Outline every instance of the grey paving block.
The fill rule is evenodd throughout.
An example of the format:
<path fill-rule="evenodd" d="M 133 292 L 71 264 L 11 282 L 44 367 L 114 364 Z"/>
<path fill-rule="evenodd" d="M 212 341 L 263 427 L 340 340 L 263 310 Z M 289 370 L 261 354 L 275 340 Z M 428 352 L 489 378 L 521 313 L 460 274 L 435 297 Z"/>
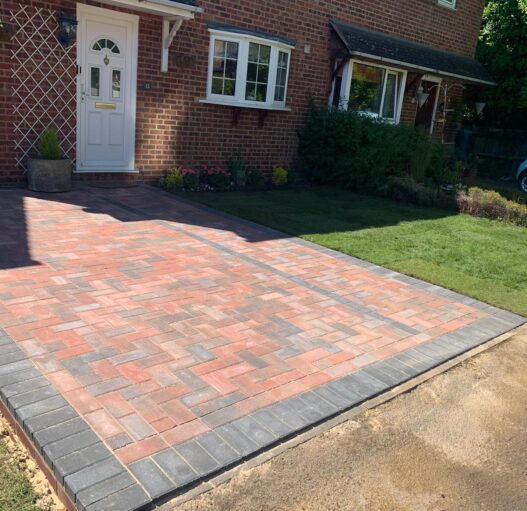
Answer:
<path fill-rule="evenodd" d="M 299 415 L 305 419 L 306 425 L 311 425 L 321 420 L 324 416 L 323 412 L 317 408 L 312 406 L 305 401 L 299 396 L 295 396 L 286 400 L 283 405 L 295 412 Z"/>
<path fill-rule="evenodd" d="M 34 403 L 29 404 L 16 409 L 15 412 L 16 418 L 21 422 L 23 422 L 30 418 L 41 415 L 46 413 L 63 407 L 69 403 L 60 395 L 57 395 L 52 397 L 43 399 Z"/>
<path fill-rule="evenodd" d="M 359 392 L 359 387 L 356 383 L 352 382 L 348 382 L 341 378 L 341 379 L 328 383 L 327 386 L 333 391 L 337 393 L 349 401 L 351 407 L 363 401 L 368 394 L 368 392 Z"/>
<path fill-rule="evenodd" d="M 249 416 L 246 416 L 235 421 L 230 424 L 233 428 L 239 431 L 254 442 L 260 449 L 276 441 L 278 437 L 259 424 L 255 419 Z"/>
<path fill-rule="evenodd" d="M 79 511 L 85 511 L 88 506 L 97 502 L 115 493 L 137 484 L 131 475 L 127 472 L 122 472 L 116 476 L 102 481 L 93 485 L 86 489 L 79 492 L 76 496 L 76 505 Z"/>
<path fill-rule="evenodd" d="M 236 451 L 218 435 L 214 432 L 209 432 L 197 438 L 198 443 L 215 459 L 224 467 L 225 467 L 241 459 L 242 458 L 242 454 Z"/>
<path fill-rule="evenodd" d="M 173 449 L 167 449 L 151 457 L 170 478 L 175 483 L 176 487 L 181 487 L 199 478 L 198 474 L 194 471 L 186 461 Z"/>
<path fill-rule="evenodd" d="M 112 453 L 102 442 L 99 442 L 82 449 L 77 450 L 67 455 L 55 460 L 53 469 L 56 476 L 62 484 L 64 477 L 79 471 L 87 467 L 114 455 Z"/>
<path fill-rule="evenodd" d="M 116 458 L 112 457 L 98 462 L 64 478 L 64 486 L 68 494 L 73 498 L 81 491 L 95 484 L 127 471 Z"/>
<path fill-rule="evenodd" d="M 43 452 L 44 457 L 47 463 L 52 467 L 55 460 L 78 450 L 100 443 L 100 441 L 96 434 L 90 429 L 81 432 L 49 444 L 44 447 Z"/>
<path fill-rule="evenodd" d="M 85 389 L 93 395 L 98 396 L 110 392 L 122 389 L 130 385 L 130 382 L 126 378 L 118 376 L 114 378 L 90 385 Z"/>
<path fill-rule="evenodd" d="M 449 356 L 449 350 L 439 343 L 429 342 L 428 343 L 422 344 L 414 348 L 417 352 L 423 353 L 436 361 L 440 363 L 445 361 L 445 358 Z"/>
<path fill-rule="evenodd" d="M 12 384 L 2 388 L 1 394 L 7 399 L 11 397 L 31 391 L 37 390 L 39 388 L 46 387 L 50 385 L 48 380 L 44 376 L 39 376 L 39 377 L 17 383 Z"/>
<path fill-rule="evenodd" d="M 342 399 L 346 401 L 346 407 L 350 407 L 360 403 L 364 398 L 351 389 L 349 385 L 344 385 L 342 381 L 338 380 L 329 383 L 323 386 L 328 389 L 332 392 L 338 395 Z"/>
<path fill-rule="evenodd" d="M 281 421 L 273 414 L 267 409 L 263 409 L 256 412 L 251 415 L 258 423 L 277 437 L 282 438 L 292 433 L 292 429 Z"/>
<path fill-rule="evenodd" d="M 8 375 L 8 374 L 22 371 L 34 368 L 32 362 L 28 359 L 24 359 L 18 361 L 12 362 L 5 365 L 0 366 L 0 376 Z"/>
<path fill-rule="evenodd" d="M 398 385 L 407 378 L 407 375 L 395 370 L 388 366 L 378 366 L 375 363 L 374 365 L 361 369 L 361 371 L 367 374 L 380 381 L 388 386 L 393 387 Z"/>
<path fill-rule="evenodd" d="M 16 343 L 9 341 L 11 340 L 4 339 L 4 343 L 0 342 L 0 358 L 3 361 L 4 356 L 14 353 L 23 353 L 21 349 L 16 345 Z M 10 362 L 5 362 L 8 363 Z"/>
<path fill-rule="evenodd" d="M 333 391 L 326 385 L 323 385 L 313 390 L 313 392 L 332 404 L 336 406 L 339 410 L 343 410 L 349 407 L 349 400 L 344 398 L 340 395 Z"/>
<path fill-rule="evenodd" d="M 300 415 L 289 407 L 283 402 L 281 402 L 270 406 L 267 408 L 272 414 L 277 416 L 279 420 L 288 426 L 294 431 L 297 431 L 302 429 L 309 425 L 309 421 L 304 417 Z"/>
<path fill-rule="evenodd" d="M 69 405 L 63 407 L 47 413 L 28 419 L 24 423 L 24 430 L 32 437 L 36 432 L 67 421 L 79 416 L 75 410 Z"/>
<path fill-rule="evenodd" d="M 110 448 L 114 450 L 125 446 L 133 442 L 133 440 L 129 435 L 125 433 L 121 433 L 121 434 L 116 435 L 108 439 L 106 439 L 106 442 Z"/>
<path fill-rule="evenodd" d="M 42 451 L 43 447 L 48 444 L 68 437 L 72 435 L 83 431 L 89 429 L 88 425 L 82 418 L 78 417 L 65 422 L 39 431 L 33 434 L 33 439 L 40 451 Z"/>
<path fill-rule="evenodd" d="M 364 399 L 368 399 L 377 394 L 387 389 L 387 385 L 361 371 L 356 372 L 358 373 L 354 373 L 341 379 L 342 384 L 357 394 Z"/>
<path fill-rule="evenodd" d="M 231 422 L 237 419 L 243 414 L 237 405 L 232 405 L 227 407 L 223 408 L 203 416 L 201 419 L 204 423 L 212 429 L 217 427 Z"/>
<path fill-rule="evenodd" d="M 225 396 L 221 396 L 211 399 L 192 407 L 192 410 L 195 415 L 199 417 L 231 405 L 244 399 L 248 396 L 240 392 L 234 392 Z M 187 401 L 183 396 L 182 401 L 185 405 Z"/>
<path fill-rule="evenodd" d="M 25 381 L 41 376 L 41 374 L 36 368 L 32 367 L 31 368 L 23 371 L 10 373 L 6 374 L 0 375 L 0 389 L 6 386 Z"/>
<path fill-rule="evenodd" d="M 304 393 L 299 396 L 301 400 L 305 402 L 314 409 L 319 410 L 324 418 L 331 416 L 338 412 L 339 408 L 332 403 L 324 399 L 312 391 L 309 391 Z"/>
<path fill-rule="evenodd" d="M 176 452 L 192 467 L 197 474 L 203 477 L 219 469 L 221 465 L 194 440 L 191 441 L 180 445 L 175 448 Z"/>
<path fill-rule="evenodd" d="M 153 499 L 157 498 L 169 492 L 174 489 L 174 484 L 164 473 L 156 463 L 148 458 L 146 458 L 129 465 L 129 469 L 152 498 Z"/>
<path fill-rule="evenodd" d="M 150 503 L 150 499 L 143 489 L 137 484 L 136 484 L 113 494 L 87 507 L 85 511 L 129 511 L 143 509 Z"/>
<path fill-rule="evenodd" d="M 51 385 L 47 385 L 33 390 L 29 387 L 27 392 L 13 396 L 7 399 L 8 405 L 11 410 L 17 409 L 23 406 L 37 402 L 52 397 L 59 395 L 55 388 Z"/>
<path fill-rule="evenodd" d="M 419 373 L 417 370 L 407 366 L 398 360 L 394 356 L 381 362 L 383 368 L 391 367 L 394 371 L 398 371 L 402 374 L 405 375 L 407 379 L 414 377 Z"/>
<path fill-rule="evenodd" d="M 0 367 L 1 367 L 17 362 L 21 361 L 26 359 L 27 357 L 20 349 L 14 350 L 8 353 L 1 353 L 0 360 Z"/>
<path fill-rule="evenodd" d="M 220 436 L 232 447 L 239 453 L 246 456 L 258 450 L 258 446 L 249 438 L 238 430 L 234 429 L 230 424 L 228 424 L 215 429 L 214 431 Z"/>
<path fill-rule="evenodd" d="M 414 358 L 407 353 L 403 352 L 396 355 L 394 358 L 417 371 L 421 374 L 429 369 L 429 364 L 425 363 Z"/>

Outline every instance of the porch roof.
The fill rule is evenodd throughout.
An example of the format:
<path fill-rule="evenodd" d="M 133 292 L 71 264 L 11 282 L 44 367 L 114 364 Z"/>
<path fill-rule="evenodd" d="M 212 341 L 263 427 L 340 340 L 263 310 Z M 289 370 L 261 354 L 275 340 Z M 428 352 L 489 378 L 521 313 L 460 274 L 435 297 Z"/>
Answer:
<path fill-rule="evenodd" d="M 150 14 L 160 15 L 166 19 L 192 19 L 195 13 L 204 11 L 197 5 L 196 0 L 100 0 L 103 3 L 129 8 L 129 9 Z"/>
<path fill-rule="evenodd" d="M 350 56 L 362 57 L 407 67 L 429 73 L 435 73 L 440 75 L 453 77 L 463 81 L 486 85 L 495 85 L 494 81 L 483 65 L 473 58 L 440 50 L 432 47 L 373 30 L 360 26 L 348 24 L 337 20 L 331 20 L 330 24 L 346 47 Z"/>

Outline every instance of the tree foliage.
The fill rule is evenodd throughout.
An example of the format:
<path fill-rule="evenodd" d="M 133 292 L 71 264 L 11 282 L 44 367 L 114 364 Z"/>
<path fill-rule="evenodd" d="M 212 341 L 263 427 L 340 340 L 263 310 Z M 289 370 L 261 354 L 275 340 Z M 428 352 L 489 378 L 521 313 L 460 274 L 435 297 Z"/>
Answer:
<path fill-rule="evenodd" d="M 483 23 L 477 53 L 478 58 L 488 69 L 499 85 L 488 92 L 488 103 L 487 120 L 508 127 L 516 127 L 525 126 L 525 116 L 527 112 L 527 0 L 487 0 L 483 16 Z"/>

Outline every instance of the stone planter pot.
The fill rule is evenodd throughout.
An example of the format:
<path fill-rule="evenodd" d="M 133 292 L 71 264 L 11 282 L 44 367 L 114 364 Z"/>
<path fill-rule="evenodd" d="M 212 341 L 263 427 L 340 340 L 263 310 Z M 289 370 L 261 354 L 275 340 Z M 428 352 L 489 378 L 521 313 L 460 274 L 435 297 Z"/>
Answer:
<path fill-rule="evenodd" d="M 33 191 L 42 192 L 64 192 L 71 190 L 72 170 L 72 166 L 70 160 L 66 159 L 56 160 L 28 159 L 28 188 Z"/>

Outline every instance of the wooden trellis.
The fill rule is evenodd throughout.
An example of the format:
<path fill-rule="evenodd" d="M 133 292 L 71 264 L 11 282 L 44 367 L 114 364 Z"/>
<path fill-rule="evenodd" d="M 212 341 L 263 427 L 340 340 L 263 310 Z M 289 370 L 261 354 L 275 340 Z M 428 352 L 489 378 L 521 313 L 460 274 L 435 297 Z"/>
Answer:
<path fill-rule="evenodd" d="M 49 127 L 55 128 L 59 135 L 64 153 L 71 159 L 75 160 L 76 144 L 76 45 L 65 48 L 57 41 L 57 21 L 58 15 L 56 11 L 20 4 L 19 9 L 11 12 L 11 20 L 16 30 L 13 37 L 12 68 L 15 123 L 14 124 L 14 137 L 17 165 L 24 169 L 28 156 L 34 154 L 38 139 L 43 130 Z"/>

